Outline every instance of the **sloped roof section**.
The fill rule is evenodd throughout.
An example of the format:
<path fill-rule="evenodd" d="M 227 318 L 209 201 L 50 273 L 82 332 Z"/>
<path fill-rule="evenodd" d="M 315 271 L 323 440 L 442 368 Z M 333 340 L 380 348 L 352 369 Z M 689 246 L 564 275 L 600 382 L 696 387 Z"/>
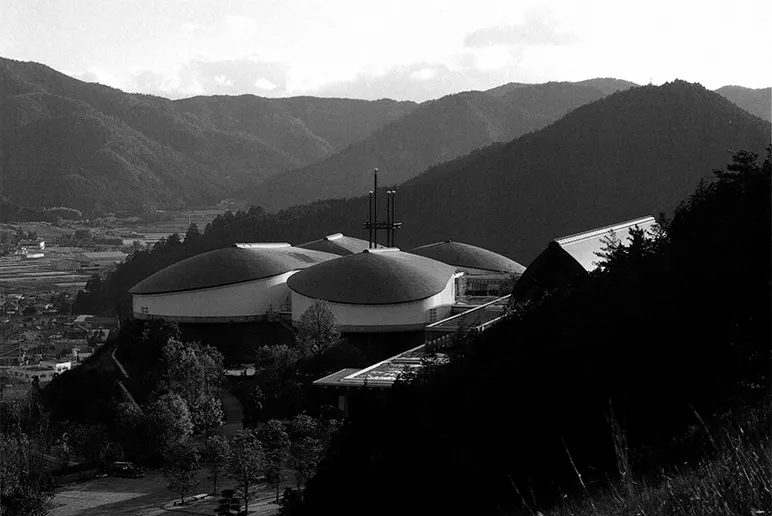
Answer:
<path fill-rule="evenodd" d="M 466 267 L 494 272 L 522 274 L 525 269 L 522 265 L 500 254 L 475 246 L 450 240 L 421 246 L 409 251 L 410 253 L 430 258 L 457 267 Z"/>
<path fill-rule="evenodd" d="M 129 292 L 133 294 L 156 294 L 187 291 L 229 285 L 269 277 L 304 268 L 337 258 L 337 255 L 287 246 L 270 246 L 232 247 L 215 250 L 186 259 L 159 271 L 134 286 Z"/>
<path fill-rule="evenodd" d="M 613 237 L 626 244 L 632 228 L 637 227 L 646 231 L 652 230 L 656 225 L 655 219 L 649 216 L 615 224 L 556 239 L 554 242 L 558 245 L 580 264 L 587 272 L 595 269 L 597 263 L 600 259 L 597 254 L 602 251 L 608 238 Z"/>
<path fill-rule="evenodd" d="M 365 250 L 358 254 L 346 256 L 319 264 L 299 272 L 288 279 L 287 283 L 290 289 L 308 297 L 337 303 L 373 305 L 406 303 L 428 298 L 444 290 L 455 273 L 455 268 L 441 262 L 395 249 Z"/>
<path fill-rule="evenodd" d="M 298 245 L 299 248 L 315 250 L 335 254 L 341 256 L 345 256 L 360 253 L 369 248 L 369 242 L 364 240 L 344 235 L 340 233 L 328 235 L 321 239 Z M 382 248 L 383 246 L 378 245 L 377 248 Z"/>
<path fill-rule="evenodd" d="M 535 294 L 568 283 L 574 278 L 584 275 L 594 270 L 601 259 L 596 253 L 602 252 L 605 246 L 606 239 L 612 236 L 616 239 L 626 244 L 632 228 L 637 227 L 648 232 L 657 227 L 653 217 L 643 217 L 559 238 L 550 242 L 545 250 L 532 261 L 515 286 L 512 295 L 512 300 L 522 300 Z"/>

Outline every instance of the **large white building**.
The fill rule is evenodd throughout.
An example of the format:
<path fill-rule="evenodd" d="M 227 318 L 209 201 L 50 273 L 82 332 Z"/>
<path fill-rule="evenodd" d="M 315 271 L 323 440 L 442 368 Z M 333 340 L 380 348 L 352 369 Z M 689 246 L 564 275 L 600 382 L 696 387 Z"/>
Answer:
<path fill-rule="evenodd" d="M 317 300 L 327 301 L 337 320 L 340 331 L 352 333 L 374 333 L 418 331 L 450 314 L 455 298 L 455 279 L 459 274 L 455 268 L 444 263 L 391 248 L 387 249 L 369 249 L 357 254 L 345 256 L 310 267 L 290 277 L 287 283 L 292 293 L 292 320 L 297 322 L 305 311 Z"/>
<path fill-rule="evenodd" d="M 426 327 L 451 316 L 455 316 L 500 295 L 500 285 L 524 270 L 521 265 L 505 257 L 475 246 L 448 241 L 421 247 L 406 253 L 395 248 L 366 249 L 368 242 L 338 234 L 333 235 L 294 248 L 288 244 L 243 244 L 202 254 L 177 263 L 154 274 L 131 289 L 134 316 L 141 319 L 160 318 L 181 323 L 203 323 L 253 322 L 280 317 L 283 321 L 297 323 L 305 311 L 318 299 L 328 302 L 342 333 L 362 334 L 361 338 L 372 344 L 378 333 L 411 332 L 417 341 L 422 341 Z"/>
<path fill-rule="evenodd" d="M 174 264 L 156 273 L 139 283 L 131 289 L 134 317 L 141 319 L 163 318 L 167 320 L 186 323 L 219 323 L 261 321 L 272 313 L 289 312 L 291 299 L 286 280 L 300 270 L 336 258 L 333 254 L 293 247 L 285 243 L 271 244 L 238 244 L 234 247 L 220 249 L 201 254 Z"/>

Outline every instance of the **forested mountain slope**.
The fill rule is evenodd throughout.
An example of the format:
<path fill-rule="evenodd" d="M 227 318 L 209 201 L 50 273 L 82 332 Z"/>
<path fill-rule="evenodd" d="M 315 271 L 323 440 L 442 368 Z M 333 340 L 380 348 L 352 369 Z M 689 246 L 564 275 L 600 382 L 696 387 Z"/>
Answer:
<path fill-rule="evenodd" d="M 176 101 L 145 95 L 128 94 L 107 86 L 79 81 L 39 64 L 0 59 L 0 194 L 20 205 L 38 206 L 65 205 L 89 211 L 95 205 L 104 210 L 177 207 L 192 203 L 217 201 L 272 176 L 326 158 L 362 138 L 380 126 L 415 109 L 416 103 L 385 100 L 373 102 L 343 99 L 318 99 L 310 97 L 271 100 L 249 95 L 238 97 L 201 97 Z"/>
<path fill-rule="evenodd" d="M 725 86 L 715 91 L 747 111 L 759 117 L 768 121 L 772 121 L 772 88 L 767 88 L 753 89 L 740 86 Z"/>
<path fill-rule="evenodd" d="M 507 141 L 550 124 L 575 108 L 604 97 L 607 91 L 634 85 L 623 81 L 596 79 L 582 83 L 554 82 L 535 85 L 512 83 L 486 91 L 472 91 L 451 95 L 423 104 L 411 113 L 373 132 L 370 136 L 339 153 L 320 162 L 269 179 L 254 190 L 247 200 L 271 211 L 316 200 L 354 196 L 369 189 L 371 170 L 378 167 L 383 184 L 399 184 L 416 176 L 432 165 L 452 159 L 494 142 Z"/>
<path fill-rule="evenodd" d="M 405 222 L 397 237 L 397 245 L 406 248 L 449 238 L 485 247 L 527 264 L 550 239 L 626 219 L 672 211 L 710 171 L 726 163 L 732 152 L 744 148 L 761 154 L 770 142 L 770 123 L 753 116 L 727 100 L 697 84 L 677 81 L 660 86 L 644 86 L 623 91 L 577 109 L 548 127 L 505 144 L 495 144 L 435 167 L 397 188 L 398 219 Z M 262 216 L 242 229 L 251 240 L 279 239 L 297 243 L 337 231 L 361 237 L 361 224 L 367 213 L 367 196 L 352 199 L 325 201 L 281 211 L 274 216 Z"/>

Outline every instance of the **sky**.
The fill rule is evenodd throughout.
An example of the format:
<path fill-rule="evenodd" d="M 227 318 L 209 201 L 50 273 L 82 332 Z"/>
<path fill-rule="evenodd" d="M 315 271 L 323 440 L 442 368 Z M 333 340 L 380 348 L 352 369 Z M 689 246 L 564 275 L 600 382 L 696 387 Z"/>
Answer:
<path fill-rule="evenodd" d="M 39 62 L 84 81 L 97 82 L 131 92 L 147 93 L 173 98 L 218 94 L 280 97 L 303 95 L 422 101 L 461 91 L 486 89 L 510 82 L 576 81 L 596 77 L 613 77 L 641 84 L 659 84 L 679 78 L 714 89 L 731 84 L 755 88 L 772 86 L 772 68 L 768 66 L 772 20 L 772 0 L 695 1 L 691 0 L 559 0 L 381 0 L 27 0 L 0 0 L 0 57 Z"/>

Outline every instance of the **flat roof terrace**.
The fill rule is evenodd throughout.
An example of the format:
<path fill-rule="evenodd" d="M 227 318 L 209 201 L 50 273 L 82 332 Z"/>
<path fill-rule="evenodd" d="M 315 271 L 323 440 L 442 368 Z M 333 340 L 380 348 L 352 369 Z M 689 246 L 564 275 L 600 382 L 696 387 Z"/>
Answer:
<path fill-rule="evenodd" d="M 347 368 L 341 370 L 313 382 L 315 386 L 342 388 L 390 388 L 400 376 L 418 371 L 429 361 L 441 363 L 449 359 L 448 353 L 440 351 L 458 330 L 463 327 L 473 328 L 479 331 L 483 331 L 503 317 L 510 296 L 507 295 L 434 323 L 426 328 L 426 339 L 425 343 L 363 369 Z"/>
<path fill-rule="evenodd" d="M 425 360 L 440 361 L 448 360 L 444 353 L 435 353 L 428 350 L 425 343 L 416 347 L 363 369 L 347 368 L 315 381 L 313 384 L 320 387 L 385 388 L 391 387 L 402 374 L 418 371 L 424 364 Z"/>

